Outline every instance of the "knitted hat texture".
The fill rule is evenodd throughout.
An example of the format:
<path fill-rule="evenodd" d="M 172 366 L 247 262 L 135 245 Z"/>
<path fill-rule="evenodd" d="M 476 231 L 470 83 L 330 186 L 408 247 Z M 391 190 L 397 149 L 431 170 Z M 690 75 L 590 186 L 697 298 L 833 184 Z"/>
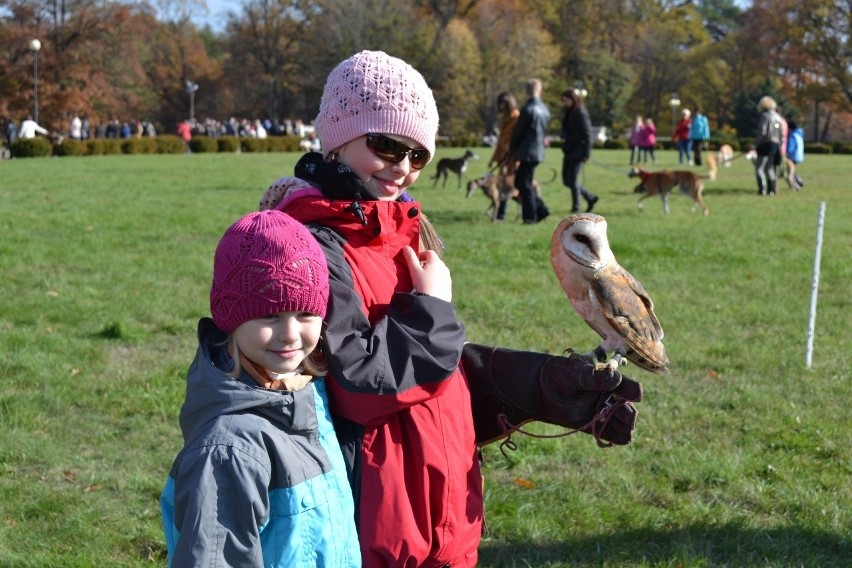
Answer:
<path fill-rule="evenodd" d="M 329 275 L 324 255 L 318 244 L 307 228 L 290 216 L 277 210 L 267 210 L 249 214 L 239 219 L 225 232 L 218 245 L 214 256 L 213 279 L 210 294 L 210 309 L 215 324 L 223 331 L 230 333 L 245 322 L 279 312 L 295 311 L 306 312 L 325 317 L 329 291 Z"/>
<path fill-rule="evenodd" d="M 368 133 L 391 134 L 411 138 L 428 150 L 434 157 L 439 118 L 433 94 L 422 75 L 406 62 L 380 51 L 361 51 L 337 65 L 328 76 L 321 100 L 319 113 L 315 120 L 315 125 L 325 156 L 346 143 Z"/>

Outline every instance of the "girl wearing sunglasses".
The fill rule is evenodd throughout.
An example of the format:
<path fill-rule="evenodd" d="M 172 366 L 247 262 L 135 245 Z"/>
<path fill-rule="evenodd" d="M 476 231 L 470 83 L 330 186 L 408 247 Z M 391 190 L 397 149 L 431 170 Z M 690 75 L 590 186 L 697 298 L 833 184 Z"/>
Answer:
<path fill-rule="evenodd" d="M 340 63 L 328 76 L 315 123 L 323 153 L 308 153 L 297 162 L 295 176 L 278 180 L 261 200 L 261 208 L 278 208 L 308 225 L 323 247 L 330 271 L 330 299 L 323 339 L 329 363 L 329 396 L 338 436 L 347 462 L 356 505 L 356 517 L 364 567 L 430 565 L 475 566 L 481 531 L 483 496 L 471 414 L 470 392 L 458 366 L 466 334 L 453 309 L 450 271 L 439 255 L 442 247 L 419 205 L 405 193 L 434 155 L 439 116 L 432 92 L 419 72 L 402 60 L 377 51 L 362 51 Z"/>
<path fill-rule="evenodd" d="M 489 368 L 484 357 L 463 354 L 483 347 L 465 343 L 465 332 L 452 303 L 452 285 L 449 270 L 439 255 L 443 248 L 419 204 L 405 193 L 434 155 L 439 118 L 434 96 L 420 73 L 403 61 L 378 51 L 362 51 L 343 61 L 328 75 L 315 124 L 323 153 L 308 153 L 297 162 L 295 176 L 278 179 L 267 191 L 259 206 L 282 210 L 308 226 L 324 250 L 330 274 L 330 294 L 323 339 L 329 372 L 327 381 L 331 409 L 353 491 L 361 555 L 364 567 L 409 566 L 475 567 L 483 520 L 483 488 L 476 445 L 501 438 L 493 413 L 472 410 L 472 399 L 484 399 L 482 377 L 502 381 L 510 392 L 516 384 L 539 384 L 534 364 L 512 369 Z M 576 362 L 583 370 L 563 377 L 568 381 L 613 385 L 612 381 L 592 379 L 593 364 Z M 534 353 L 532 358 L 565 359 Z M 590 408 L 590 419 L 599 409 Z"/>

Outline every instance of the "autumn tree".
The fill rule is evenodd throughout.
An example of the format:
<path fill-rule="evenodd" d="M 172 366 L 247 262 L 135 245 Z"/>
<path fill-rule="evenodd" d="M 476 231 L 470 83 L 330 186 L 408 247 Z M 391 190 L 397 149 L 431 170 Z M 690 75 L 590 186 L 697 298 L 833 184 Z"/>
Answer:
<path fill-rule="evenodd" d="M 307 40 L 319 10 L 319 3 L 311 0 L 242 0 L 242 11 L 229 15 L 226 27 L 226 47 L 230 55 L 226 65 L 226 74 L 230 84 L 239 86 L 240 91 L 235 112 L 248 116 L 265 117 L 279 121 L 294 114 L 294 109 L 302 109 L 304 104 L 301 98 L 303 83 L 303 72 L 321 49 Z"/>
<path fill-rule="evenodd" d="M 780 0 L 776 1 L 756 0 L 750 12 L 754 15 L 753 23 L 762 17 L 763 25 L 761 31 L 773 48 L 768 56 L 784 83 L 785 90 L 800 108 L 809 110 L 811 137 L 822 140 L 826 137 L 832 118 L 836 113 L 852 111 L 852 51 L 850 47 L 852 28 L 852 0 Z"/>
<path fill-rule="evenodd" d="M 125 40 L 143 26 L 157 23 L 151 12 L 121 4 L 105 4 L 96 0 L 67 0 L 60 2 L 49 0 L 0 0 L 0 9 L 5 8 L 8 15 L 2 21 L 5 33 L 0 34 L 0 48 L 4 53 L 2 68 L 4 98 L 9 96 L 9 110 L 20 112 L 26 108 L 33 109 L 32 70 L 32 55 L 27 48 L 31 39 L 40 39 L 42 47 L 39 53 L 39 120 L 52 130 L 63 132 L 72 113 L 89 114 L 94 119 L 110 114 L 114 108 L 137 109 L 145 103 L 132 86 L 139 83 L 140 69 L 131 64 L 139 59 L 134 56 L 134 44 Z M 121 73 L 116 75 L 114 66 L 120 67 Z"/>
<path fill-rule="evenodd" d="M 525 2 L 517 0 L 482 0 L 470 16 L 469 25 L 478 43 L 480 54 L 480 68 L 470 72 L 471 81 L 464 87 L 476 93 L 476 100 L 473 107 L 481 129 L 491 133 L 497 124 L 496 96 L 505 91 L 512 92 L 522 105 L 524 101 L 524 85 L 527 80 L 535 77 L 543 80 L 546 93 L 557 93 L 558 85 L 554 86 L 553 71 L 559 60 L 559 52 L 543 21 Z"/>
<path fill-rule="evenodd" d="M 202 118 L 211 117 L 221 119 L 222 109 L 230 108 L 233 102 L 230 88 L 224 80 L 224 75 L 220 64 L 209 57 L 203 39 L 187 13 L 183 13 L 177 20 L 165 22 L 146 30 L 143 52 L 144 70 L 147 85 L 159 102 L 156 115 L 157 121 L 166 131 L 173 132 L 178 122 L 190 118 Z"/>

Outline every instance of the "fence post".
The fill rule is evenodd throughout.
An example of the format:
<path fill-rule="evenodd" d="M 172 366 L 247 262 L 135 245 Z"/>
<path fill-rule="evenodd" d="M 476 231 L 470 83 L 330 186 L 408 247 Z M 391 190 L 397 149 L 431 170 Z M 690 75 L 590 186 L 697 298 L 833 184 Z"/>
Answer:
<path fill-rule="evenodd" d="M 820 202 L 818 213 L 815 252 L 810 301 L 810 309 L 807 335 L 806 358 L 806 368 L 810 369 L 812 365 L 814 336 L 819 279 L 821 254 L 826 205 L 826 202 Z"/>

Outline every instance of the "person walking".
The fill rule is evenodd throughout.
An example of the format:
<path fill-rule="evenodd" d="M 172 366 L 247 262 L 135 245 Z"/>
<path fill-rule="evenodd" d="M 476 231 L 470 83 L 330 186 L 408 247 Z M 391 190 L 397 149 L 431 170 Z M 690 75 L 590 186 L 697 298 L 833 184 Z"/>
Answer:
<path fill-rule="evenodd" d="M 190 143 L 192 138 L 192 126 L 189 120 L 184 120 L 179 122 L 177 126 L 177 132 L 179 137 L 183 140 L 185 147 L 186 153 L 191 153 Z"/>
<path fill-rule="evenodd" d="M 567 89 L 561 94 L 561 99 L 564 109 L 561 130 L 563 158 L 562 171 L 562 183 L 571 190 L 572 202 L 571 212 L 576 213 L 580 211 L 580 196 L 584 198 L 587 204 L 586 212 L 591 212 L 599 198 L 580 184 L 579 179 L 583 166 L 590 157 L 593 144 L 591 136 L 591 120 L 576 89 Z"/>
<path fill-rule="evenodd" d="M 632 165 L 641 161 L 642 145 L 642 133 L 644 125 L 642 116 L 637 115 L 636 120 L 631 129 L 628 140 L 630 152 L 630 160 L 629 164 Z"/>
<path fill-rule="evenodd" d="M 9 114 L 5 118 L 4 131 L 4 135 L 6 143 L 7 148 L 12 146 L 10 145 L 16 140 L 18 136 L 18 132 L 17 127 L 13 118 Z"/>
<path fill-rule="evenodd" d="M 498 112 L 503 118 L 498 138 L 492 155 L 488 163 L 489 170 L 496 166 L 498 170 L 498 183 L 501 189 L 501 195 L 507 194 L 507 191 L 502 191 L 504 184 L 513 183 L 515 172 L 515 163 L 510 152 L 510 144 L 513 131 L 520 115 L 520 111 L 515 98 L 511 92 L 503 92 L 498 95 L 496 102 Z M 500 221 L 504 219 L 508 198 L 501 199 L 494 219 Z"/>
<path fill-rule="evenodd" d="M 520 111 L 520 115 L 513 131 L 510 146 L 511 157 L 519 163 L 515 173 L 515 187 L 519 192 L 524 224 L 535 224 L 544 220 L 551 213 L 536 190 L 533 182 L 536 167 L 544 160 L 545 154 L 544 138 L 550 118 L 550 111 L 541 99 L 542 84 L 539 79 L 534 78 L 527 81 L 525 88 L 528 99 Z"/>
<path fill-rule="evenodd" d="M 641 133 L 641 145 L 643 153 L 643 162 L 647 163 L 650 156 L 652 164 L 656 164 L 657 162 L 655 155 L 656 137 L 656 127 L 652 119 L 648 116 L 645 120 Z"/>
<path fill-rule="evenodd" d="M 801 177 L 796 171 L 797 165 L 804 161 L 804 132 L 794 119 L 789 119 L 788 124 L 789 132 L 786 147 L 787 180 L 790 187 L 796 191 L 802 189 L 804 183 Z"/>
<path fill-rule="evenodd" d="M 28 115 L 22 122 L 17 136 L 21 139 L 31 139 L 35 138 L 37 134 L 45 135 L 49 134 L 48 130 L 42 127 L 33 120 L 32 116 Z"/>
<path fill-rule="evenodd" d="M 755 161 L 755 171 L 758 188 L 758 195 L 775 195 L 777 191 L 777 169 L 781 159 L 780 149 L 783 139 L 783 129 L 782 125 L 783 119 L 777 111 L 777 103 L 771 96 L 764 96 L 758 101 L 757 109 L 760 113 L 757 133 L 753 145 L 757 155 Z"/>
<path fill-rule="evenodd" d="M 696 107 L 695 112 L 690 124 L 689 136 L 694 158 L 693 162 L 695 166 L 702 166 L 702 152 L 705 148 L 710 136 L 709 124 L 707 118 L 703 115 L 700 107 Z"/>
<path fill-rule="evenodd" d="M 676 145 L 678 152 L 678 163 L 681 165 L 685 163 L 689 165 L 694 164 L 690 155 L 690 140 L 691 110 L 684 108 L 681 112 L 681 118 L 677 125 L 672 137 L 672 140 Z"/>
<path fill-rule="evenodd" d="M 82 129 L 83 125 L 79 115 L 75 114 L 72 118 L 70 122 L 69 131 L 69 137 L 73 140 L 79 141 L 83 139 Z"/>

